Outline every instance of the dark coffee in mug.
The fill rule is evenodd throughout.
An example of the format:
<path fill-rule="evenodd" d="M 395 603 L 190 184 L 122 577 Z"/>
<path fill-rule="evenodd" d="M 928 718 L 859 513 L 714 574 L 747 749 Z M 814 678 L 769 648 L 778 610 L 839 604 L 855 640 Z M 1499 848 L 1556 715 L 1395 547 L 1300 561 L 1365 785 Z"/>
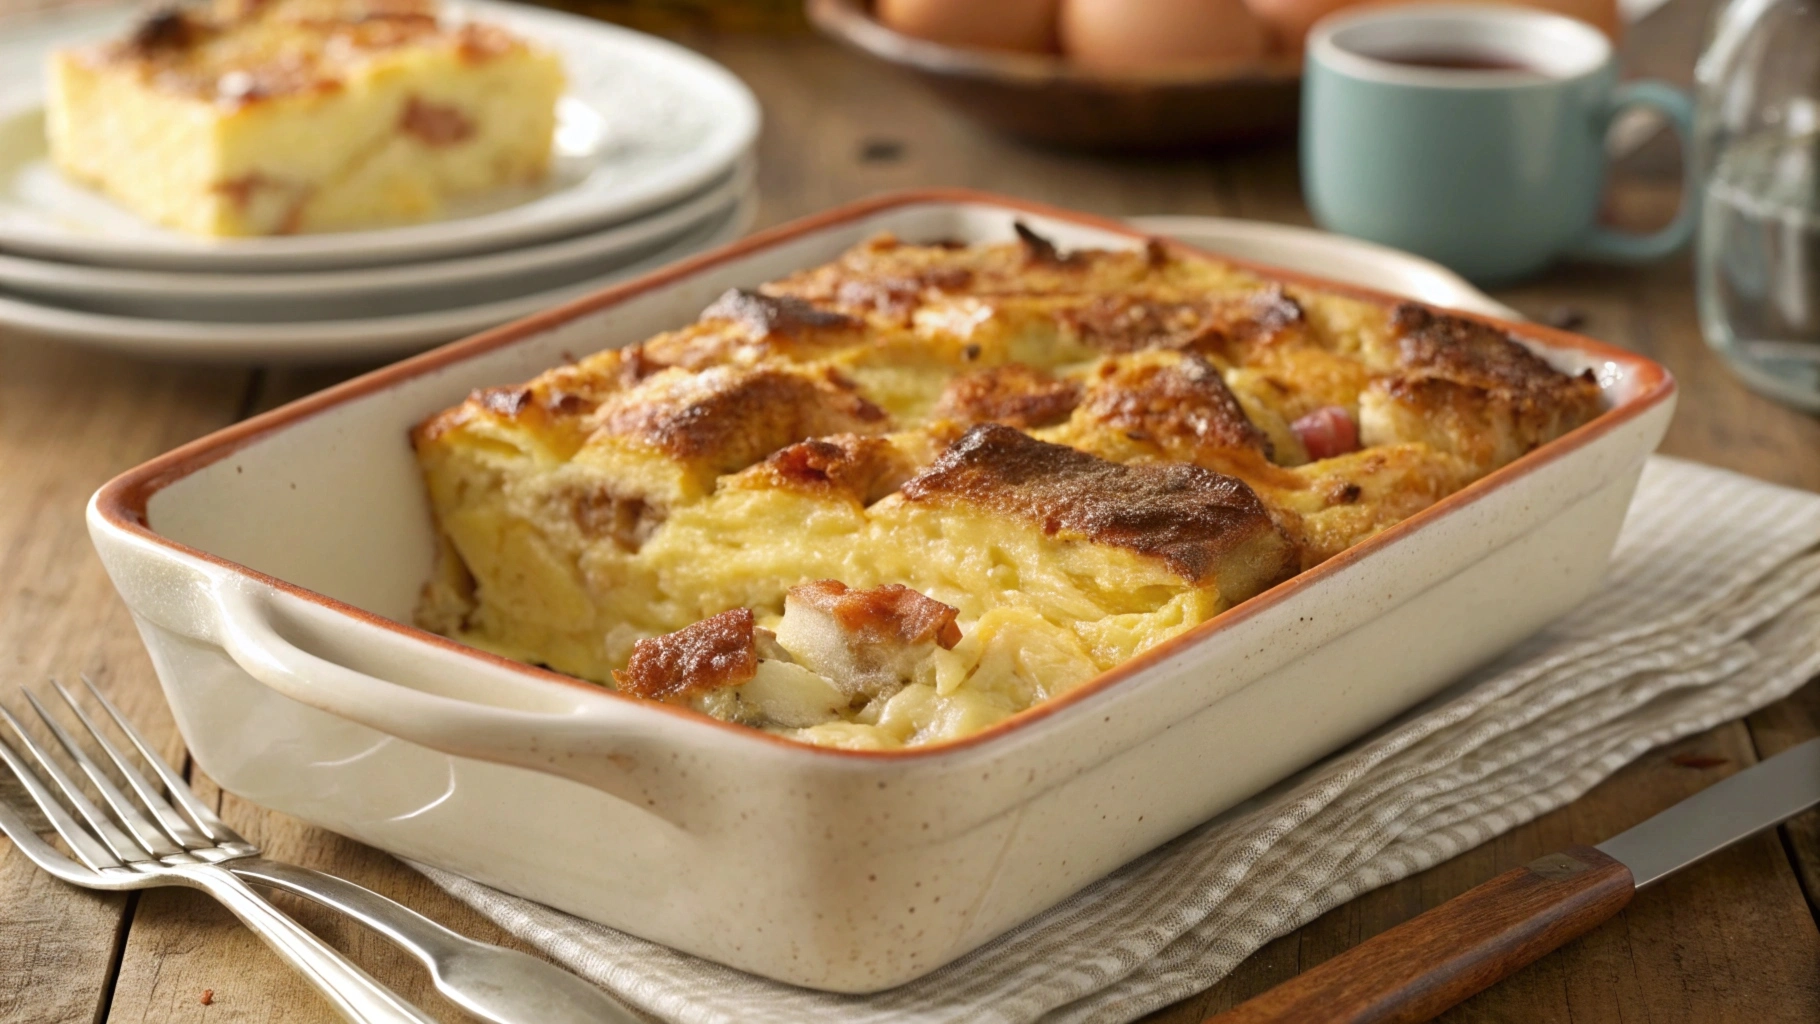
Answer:
<path fill-rule="evenodd" d="M 1519 73 L 1542 76 L 1546 73 L 1540 69 L 1509 57 L 1459 53 L 1418 52 L 1407 54 L 1385 54 L 1377 58 L 1389 63 L 1413 67 L 1447 70 Z"/>

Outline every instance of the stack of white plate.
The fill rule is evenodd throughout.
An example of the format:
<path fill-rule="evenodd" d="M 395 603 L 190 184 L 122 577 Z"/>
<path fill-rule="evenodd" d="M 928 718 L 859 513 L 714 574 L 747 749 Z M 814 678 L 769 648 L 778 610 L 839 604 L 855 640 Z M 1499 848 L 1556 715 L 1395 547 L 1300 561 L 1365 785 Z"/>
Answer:
<path fill-rule="evenodd" d="M 417 350 L 526 315 L 741 236 L 755 217 L 753 149 L 759 126 L 759 105 L 732 73 L 689 50 L 643 34 L 557 12 L 485 0 L 450 4 L 453 15 L 496 23 L 561 53 L 570 84 L 560 104 L 553 174 L 539 187 L 492 196 L 435 222 L 372 231 L 227 240 L 196 239 L 157 227 L 60 175 L 45 154 L 41 68 L 50 49 L 120 34 L 142 9 L 88 7 L 0 22 L 0 327 L 151 355 L 242 361 L 367 359 Z"/>

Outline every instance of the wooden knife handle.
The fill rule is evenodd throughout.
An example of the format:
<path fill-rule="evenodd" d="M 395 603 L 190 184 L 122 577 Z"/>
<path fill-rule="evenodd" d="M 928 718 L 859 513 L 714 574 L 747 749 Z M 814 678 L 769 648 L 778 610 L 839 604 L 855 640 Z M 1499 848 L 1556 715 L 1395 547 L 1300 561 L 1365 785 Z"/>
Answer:
<path fill-rule="evenodd" d="M 1635 883 L 1627 866 L 1591 847 L 1574 846 L 1505 873 L 1394 928 L 1384 932 L 1241 1005 L 1209 1019 L 1205 1024 L 1254 1024 L 1322 1022 L 1365 1024 L 1426 1021 L 1619 913 L 1632 897 Z"/>

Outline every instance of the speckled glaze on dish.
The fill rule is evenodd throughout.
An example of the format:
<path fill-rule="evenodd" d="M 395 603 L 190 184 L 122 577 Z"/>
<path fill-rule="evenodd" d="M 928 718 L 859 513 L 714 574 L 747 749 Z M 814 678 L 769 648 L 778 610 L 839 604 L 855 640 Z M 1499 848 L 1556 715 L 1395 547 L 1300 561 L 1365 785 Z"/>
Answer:
<path fill-rule="evenodd" d="M 479 653 L 405 625 L 435 549 L 407 427 L 479 386 L 524 379 L 572 354 L 635 341 L 691 318 L 720 292 L 819 263 L 881 229 L 912 238 L 1002 239 L 1018 217 L 1065 245 L 1138 245 L 1143 237 L 1113 222 L 977 193 L 927 192 L 879 198 L 776 229 L 658 273 L 358 379 L 181 448 L 111 481 L 90 503 L 90 530 L 109 572 L 134 613 L 193 756 L 230 791 L 369 843 L 727 965 L 813 988 L 863 993 L 901 983 L 948 962 L 1120 865 L 1380 724 L 1570 608 L 1597 585 L 1644 459 L 1667 429 L 1675 385 L 1653 362 L 1544 327 L 1506 324 L 1563 368 L 1594 368 L 1612 401 L 1608 413 L 1376 537 L 1053 701 L 949 746 L 871 753 L 812 748 Z"/>

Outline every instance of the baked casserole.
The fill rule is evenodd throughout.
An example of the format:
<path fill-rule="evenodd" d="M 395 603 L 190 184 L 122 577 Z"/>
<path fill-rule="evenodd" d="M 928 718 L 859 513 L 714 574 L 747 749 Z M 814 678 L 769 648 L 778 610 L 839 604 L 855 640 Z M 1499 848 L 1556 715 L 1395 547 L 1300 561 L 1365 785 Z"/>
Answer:
<path fill-rule="evenodd" d="M 818 745 L 881 750 L 957 739 L 1058 695 L 1379 532 L 1600 413 L 1597 381 L 1560 372 L 1499 329 L 1413 304 L 1391 306 L 1267 279 L 1157 241 L 1137 250 L 1063 250 L 1020 225 L 1016 242 L 968 246 L 875 238 L 829 264 L 717 300 L 691 326 L 564 365 L 522 385 L 484 389 L 419 425 L 413 437 L 442 543 L 438 571 L 419 604 L 419 624 L 483 649 Z"/>
<path fill-rule="evenodd" d="M 205 236 L 248 236 L 353 229 L 428 219 L 459 197 L 542 179 L 550 164 L 557 103 L 565 81 L 557 57 L 494 26 L 446 20 L 432 0 L 214 0 L 159 10 L 119 40 L 53 53 L 48 70 L 47 136 L 53 161 L 66 174 L 96 186 L 138 214 L 166 226 Z"/>

